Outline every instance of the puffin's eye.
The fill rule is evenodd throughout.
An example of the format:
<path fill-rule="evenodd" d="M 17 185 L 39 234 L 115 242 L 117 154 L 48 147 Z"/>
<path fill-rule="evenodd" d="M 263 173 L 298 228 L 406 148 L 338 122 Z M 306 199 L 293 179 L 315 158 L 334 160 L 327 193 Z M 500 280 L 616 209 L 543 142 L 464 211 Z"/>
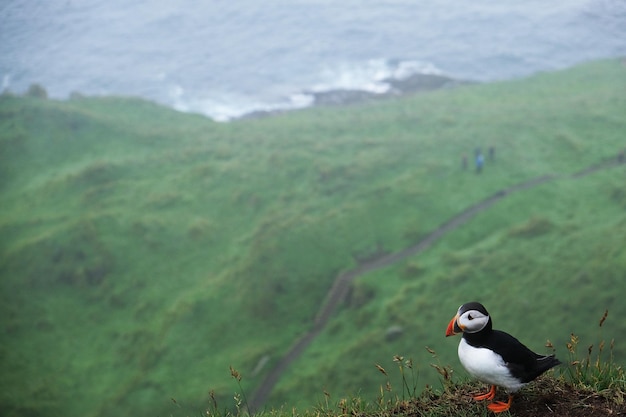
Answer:
<path fill-rule="evenodd" d="M 473 317 L 470 315 L 468 315 L 468 320 L 473 320 Z"/>

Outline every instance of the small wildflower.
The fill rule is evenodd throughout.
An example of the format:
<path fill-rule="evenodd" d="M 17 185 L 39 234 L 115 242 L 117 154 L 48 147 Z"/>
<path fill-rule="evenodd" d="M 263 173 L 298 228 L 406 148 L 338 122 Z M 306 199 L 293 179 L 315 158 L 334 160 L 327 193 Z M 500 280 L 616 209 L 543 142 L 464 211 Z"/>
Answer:
<path fill-rule="evenodd" d="M 343 398 L 339 401 L 338 406 L 338 407 L 344 415 L 348 414 L 348 410 L 347 401 L 345 398 Z"/>
<path fill-rule="evenodd" d="M 242 377 L 240 373 L 235 369 L 231 366 L 230 367 L 231 376 L 237 380 L 237 381 L 241 381 Z"/>
<path fill-rule="evenodd" d="M 599 327 L 603 327 L 602 326 L 608 315 L 608 308 L 604 313 L 599 323 Z"/>
<path fill-rule="evenodd" d="M 431 366 L 437 370 L 437 371 L 446 381 L 450 379 L 450 374 L 447 368 L 445 367 L 440 366 L 436 364 L 431 364 Z"/>
<path fill-rule="evenodd" d="M 214 390 L 212 390 L 209 392 L 209 396 L 211 399 L 211 401 L 215 410 L 217 409 L 217 401 L 215 397 L 215 393 Z"/>
<path fill-rule="evenodd" d="M 385 369 L 381 366 L 377 364 L 375 364 L 376 368 L 383 374 L 386 376 L 388 376 L 388 375 Z"/>

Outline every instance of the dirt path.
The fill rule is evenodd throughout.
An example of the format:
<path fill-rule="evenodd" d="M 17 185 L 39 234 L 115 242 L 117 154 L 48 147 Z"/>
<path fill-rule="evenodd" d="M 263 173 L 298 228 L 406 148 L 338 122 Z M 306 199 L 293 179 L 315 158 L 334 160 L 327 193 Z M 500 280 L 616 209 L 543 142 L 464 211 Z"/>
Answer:
<path fill-rule="evenodd" d="M 486 210 L 498 201 L 509 195 L 559 178 L 555 175 L 545 175 L 512 186 L 498 192 L 465 210 L 452 218 L 425 237 L 420 242 L 397 253 L 385 254 L 362 262 L 356 267 L 337 276 L 313 322 L 313 326 L 294 343 L 288 351 L 274 366 L 267 375 L 251 398 L 248 405 L 251 412 L 255 413 L 265 402 L 276 384 L 284 372 L 302 353 L 324 328 L 337 308 L 345 299 L 350 289 L 350 284 L 356 277 L 374 270 L 386 267 L 414 255 L 424 251 L 445 235 L 471 220 L 475 215 Z M 594 165 L 571 175 L 570 178 L 580 178 L 602 169 L 617 165 L 615 160 Z"/>

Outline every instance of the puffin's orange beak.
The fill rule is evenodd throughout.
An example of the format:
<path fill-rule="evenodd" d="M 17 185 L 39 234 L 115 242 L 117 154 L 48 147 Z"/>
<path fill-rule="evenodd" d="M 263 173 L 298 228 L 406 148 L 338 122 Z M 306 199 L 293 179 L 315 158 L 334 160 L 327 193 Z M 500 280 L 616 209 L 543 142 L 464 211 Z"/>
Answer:
<path fill-rule="evenodd" d="M 463 330 L 458 327 L 457 321 L 458 315 L 457 313 L 452 319 L 449 323 L 447 327 L 446 333 L 446 337 L 452 336 L 456 334 L 461 331 Z"/>

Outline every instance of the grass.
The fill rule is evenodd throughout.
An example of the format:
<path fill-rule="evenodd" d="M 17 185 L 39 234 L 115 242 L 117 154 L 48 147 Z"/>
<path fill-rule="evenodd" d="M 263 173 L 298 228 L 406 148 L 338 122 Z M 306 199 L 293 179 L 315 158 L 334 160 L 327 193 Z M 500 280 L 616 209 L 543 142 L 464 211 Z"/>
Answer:
<path fill-rule="evenodd" d="M 583 169 L 613 160 L 624 146 L 624 65 L 616 59 L 514 81 L 472 86 L 341 108 L 315 108 L 269 118 L 218 124 L 198 116 L 181 114 L 137 99 L 78 97 L 64 102 L 6 95 L 0 98 L 0 343 L 0 405 L 6 415 L 86 416 L 189 415 L 205 410 L 209 391 L 220 408 L 234 397 L 228 366 L 240 370 L 242 390 L 250 395 L 292 344 L 309 329 L 336 276 L 376 253 L 395 253 L 415 243 L 466 208 L 508 187 L 548 174 L 557 175 L 549 182 L 511 194 L 447 235 L 427 251 L 354 279 L 350 296 L 304 353 L 289 367 L 274 390 L 267 407 L 309 409 L 326 390 L 333 398 L 377 398 L 381 382 L 375 363 L 388 370 L 395 368 L 394 355 L 413 357 L 427 345 L 436 351 L 442 364 L 454 364 L 456 348 L 443 338 L 443 327 L 460 303 L 479 298 L 494 314 L 495 325 L 510 332 L 538 351 L 546 338 L 563 348 L 574 332 L 584 341 L 597 335 L 582 324 L 607 307 L 614 318 L 626 314 L 619 293 L 624 291 L 626 233 L 624 168 L 616 165 L 574 178 Z M 461 169 L 461 155 L 494 145 L 497 155 L 480 176 Z M 419 375 L 417 391 L 440 383 L 428 360 L 412 363 Z M 617 319 L 602 327 L 606 340 L 618 339 L 625 326 Z M 615 363 L 625 363 L 626 353 L 619 343 L 611 350 Z M 391 326 L 402 331 L 391 341 L 384 336 Z"/>
<path fill-rule="evenodd" d="M 395 416 L 441 417 L 464 416 L 483 416 L 494 415 L 485 408 L 485 402 L 475 401 L 472 397 L 488 387 L 464 377 L 456 377 L 452 367 L 442 365 L 435 351 L 426 346 L 431 361 L 430 365 L 436 372 L 440 381 L 437 386 L 427 386 L 422 390 L 418 390 L 420 375 L 413 360 L 396 355 L 392 358 L 396 370 L 389 371 L 377 364 L 367 371 L 376 371 L 383 376 L 377 396 L 372 398 L 357 394 L 336 399 L 326 389 L 317 405 L 303 410 L 285 408 L 271 409 L 255 414 L 260 417 L 307 416 L 325 417 L 346 416 L 376 417 Z M 557 415 L 567 417 L 620 415 L 626 411 L 626 371 L 613 360 L 614 340 L 607 347 L 604 340 L 599 340 L 597 354 L 592 354 L 594 344 L 590 345 L 583 355 L 579 350 L 580 338 L 572 333 L 566 347 L 568 354 L 568 362 L 538 378 L 516 394 L 512 408 L 501 415 L 528 416 Z M 250 410 L 245 407 L 245 393 L 240 384 L 242 376 L 231 368 L 231 373 L 238 385 L 238 391 L 234 398 L 235 408 L 230 412 L 228 408 L 220 409 L 212 392 L 206 415 L 220 417 L 250 415 Z M 600 329 L 607 318 L 608 310 L 599 321 Z M 549 340 L 545 348 L 556 350 Z M 395 372 L 399 378 L 392 378 Z"/>

